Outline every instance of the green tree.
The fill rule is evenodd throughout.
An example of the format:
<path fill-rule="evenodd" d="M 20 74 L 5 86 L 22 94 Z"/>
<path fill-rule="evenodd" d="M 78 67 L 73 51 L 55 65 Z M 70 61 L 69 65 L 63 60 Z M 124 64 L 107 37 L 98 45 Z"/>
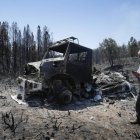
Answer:
<path fill-rule="evenodd" d="M 130 56 L 133 57 L 137 56 L 137 51 L 138 53 L 139 47 L 137 41 L 134 37 L 131 37 L 129 42 L 128 43 L 128 47 Z"/>
<path fill-rule="evenodd" d="M 116 41 L 111 38 L 107 38 L 109 39 L 104 39 L 102 43 L 100 43 L 100 48 L 101 46 L 102 50 L 104 53 L 106 57 L 106 58 L 109 62 L 112 67 L 114 65 L 114 61 L 118 58 L 118 46 L 116 42 Z"/>

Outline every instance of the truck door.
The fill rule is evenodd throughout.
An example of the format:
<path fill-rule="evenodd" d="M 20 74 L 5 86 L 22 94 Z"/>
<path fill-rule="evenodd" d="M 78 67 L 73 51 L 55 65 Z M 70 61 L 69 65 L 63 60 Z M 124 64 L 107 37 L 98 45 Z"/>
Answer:
<path fill-rule="evenodd" d="M 82 52 L 78 53 L 70 54 L 66 67 L 66 72 L 77 80 L 81 82 L 89 82 L 91 80 L 92 66 L 91 61 L 92 63 L 91 59 L 92 61 L 92 57 L 91 56 L 89 60 L 89 53 L 87 52 Z"/>

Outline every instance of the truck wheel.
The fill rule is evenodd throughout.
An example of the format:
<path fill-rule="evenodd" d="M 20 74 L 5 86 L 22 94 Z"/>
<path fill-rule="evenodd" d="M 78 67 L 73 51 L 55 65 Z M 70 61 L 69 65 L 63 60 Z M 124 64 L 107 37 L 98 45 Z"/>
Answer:
<path fill-rule="evenodd" d="M 72 100 L 72 92 L 70 90 L 66 89 L 67 90 L 62 91 L 59 96 L 59 103 L 62 104 L 69 104 Z"/>
<path fill-rule="evenodd" d="M 90 97 L 89 93 L 85 92 L 83 95 L 84 98 L 89 99 Z"/>

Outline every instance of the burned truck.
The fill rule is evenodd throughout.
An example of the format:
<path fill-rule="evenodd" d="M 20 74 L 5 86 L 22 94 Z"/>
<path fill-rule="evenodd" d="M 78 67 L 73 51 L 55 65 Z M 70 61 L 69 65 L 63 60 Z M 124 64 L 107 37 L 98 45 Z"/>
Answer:
<path fill-rule="evenodd" d="M 115 94 L 115 97 L 118 93 L 126 97 L 131 93 L 132 88 L 130 82 L 126 81 L 126 77 L 121 74 L 117 72 L 109 72 L 103 73 L 97 70 L 93 65 L 93 53 L 92 49 L 80 45 L 78 39 L 74 37 L 70 37 L 63 40 L 58 41 L 49 47 L 48 47 L 42 60 L 41 61 L 28 63 L 25 67 L 25 73 L 22 77 L 18 77 L 17 82 L 18 82 L 17 99 L 20 99 L 25 102 L 28 97 L 34 94 L 44 95 L 48 102 L 51 101 L 56 101 L 62 104 L 68 104 L 72 101 L 73 97 L 83 97 L 87 98 L 92 97 L 96 101 L 101 99 L 101 94 L 103 94 L 102 97 L 107 96 L 111 96 Z"/>
<path fill-rule="evenodd" d="M 18 83 L 18 93 L 17 97 L 20 99 L 25 100 L 30 95 L 36 92 L 40 93 L 41 92 L 45 94 L 48 99 L 54 99 L 58 101 L 59 101 L 59 103 L 67 104 L 71 102 L 74 94 L 78 95 L 76 96 L 81 96 L 80 94 L 82 89 L 85 84 L 92 83 L 92 49 L 85 47 L 80 45 L 78 39 L 74 37 L 70 37 L 63 40 L 58 41 L 51 46 L 47 48 L 47 50 L 42 60 L 37 62 L 28 63 L 25 68 L 25 73 L 23 77 L 18 77 L 17 81 Z"/>

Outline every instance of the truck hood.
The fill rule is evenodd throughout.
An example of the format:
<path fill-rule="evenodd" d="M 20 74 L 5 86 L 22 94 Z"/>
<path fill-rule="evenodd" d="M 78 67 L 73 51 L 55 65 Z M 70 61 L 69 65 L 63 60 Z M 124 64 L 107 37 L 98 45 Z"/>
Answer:
<path fill-rule="evenodd" d="M 44 63 L 45 62 L 51 62 L 55 61 L 53 62 L 60 61 L 64 60 L 64 57 L 59 57 L 57 58 L 51 58 L 40 60 L 42 61 L 32 62 L 28 63 L 27 65 L 31 66 L 35 68 L 39 71 L 40 69 L 40 65 Z"/>
<path fill-rule="evenodd" d="M 31 66 L 35 68 L 39 71 L 40 67 L 41 61 L 36 61 L 38 62 L 33 62 L 26 64 L 29 66 Z"/>

